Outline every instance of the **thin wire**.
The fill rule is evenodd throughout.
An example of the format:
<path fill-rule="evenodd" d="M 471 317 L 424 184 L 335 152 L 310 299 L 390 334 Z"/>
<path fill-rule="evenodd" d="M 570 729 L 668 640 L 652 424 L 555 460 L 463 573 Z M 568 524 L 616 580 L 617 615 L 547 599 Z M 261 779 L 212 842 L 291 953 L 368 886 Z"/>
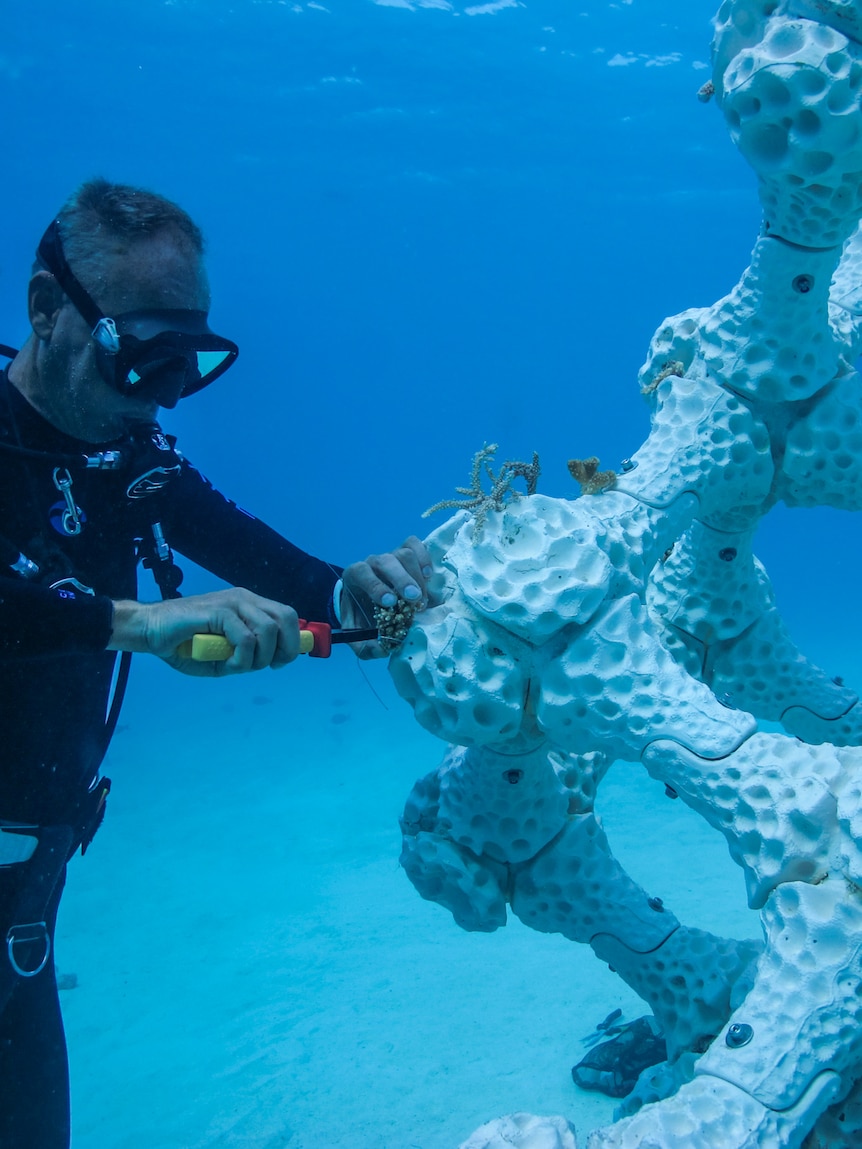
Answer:
<path fill-rule="evenodd" d="M 368 618 L 367 613 L 352 591 L 343 580 L 343 573 L 327 561 L 326 564 L 342 583 L 342 591 L 346 591 L 353 603 L 354 607 L 368 625 L 373 625 L 373 620 Z M 356 667 L 366 686 L 383 709 L 388 712 L 390 709 L 376 690 L 362 666 L 361 660 L 357 656 Z"/>
<path fill-rule="evenodd" d="M 390 709 L 376 690 L 364 670 L 361 662 L 357 657 L 356 666 L 367 687 L 384 710 L 388 712 Z"/>
<path fill-rule="evenodd" d="M 366 625 L 370 627 L 374 625 L 374 619 L 369 617 L 365 609 L 348 586 L 343 580 L 343 572 L 339 570 L 328 561 L 324 560 L 332 573 L 336 575 L 337 579 L 342 581 L 342 591 L 348 594 L 355 608 L 361 615 Z"/>

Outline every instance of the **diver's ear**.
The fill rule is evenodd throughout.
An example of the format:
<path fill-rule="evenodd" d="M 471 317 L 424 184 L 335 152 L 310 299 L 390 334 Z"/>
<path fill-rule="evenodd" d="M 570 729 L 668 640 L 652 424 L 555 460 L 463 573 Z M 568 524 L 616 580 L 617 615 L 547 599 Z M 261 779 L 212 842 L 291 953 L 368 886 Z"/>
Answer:
<path fill-rule="evenodd" d="M 45 341 L 50 340 L 60 311 L 65 300 L 64 294 L 54 276 L 46 271 L 40 270 L 33 275 L 28 286 L 28 311 L 30 322 L 34 332 L 39 339 Z"/>

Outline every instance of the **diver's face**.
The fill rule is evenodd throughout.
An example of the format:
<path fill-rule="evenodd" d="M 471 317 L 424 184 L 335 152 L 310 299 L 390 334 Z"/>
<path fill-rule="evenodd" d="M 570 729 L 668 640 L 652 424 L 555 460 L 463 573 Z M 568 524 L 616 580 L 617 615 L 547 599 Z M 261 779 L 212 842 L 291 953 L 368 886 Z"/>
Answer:
<path fill-rule="evenodd" d="M 39 410 L 60 430 L 93 444 L 121 437 L 130 422 L 156 419 L 159 405 L 144 395 L 123 395 L 108 384 L 97 369 L 96 346 L 85 321 L 64 294 L 54 292 L 56 310 L 33 325 L 39 339 L 38 358 L 40 382 L 38 397 Z M 84 286 L 107 316 L 148 308 L 208 310 L 209 291 L 202 263 L 181 237 L 168 233 L 142 240 L 107 260 L 103 277 L 83 276 Z"/>

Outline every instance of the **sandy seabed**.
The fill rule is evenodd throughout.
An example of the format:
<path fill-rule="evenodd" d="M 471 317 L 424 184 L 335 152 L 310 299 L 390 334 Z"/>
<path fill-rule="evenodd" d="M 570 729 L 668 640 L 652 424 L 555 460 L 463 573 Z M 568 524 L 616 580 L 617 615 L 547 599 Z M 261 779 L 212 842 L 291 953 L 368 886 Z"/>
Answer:
<path fill-rule="evenodd" d="M 304 661 L 282 671 L 217 682 L 189 680 L 141 660 L 106 768 L 114 783 L 108 818 L 86 858 L 73 861 L 58 932 L 57 965 L 79 983 L 63 997 L 72 1069 L 74 1149 L 454 1149 L 483 1121 L 516 1110 L 568 1116 L 581 1134 L 611 1119 L 614 1101 L 575 1089 L 569 1069 L 584 1053 L 582 1039 L 615 1007 L 631 1020 L 647 1009 L 585 946 L 531 931 L 516 920 L 492 935 L 464 933 L 443 908 L 421 900 L 399 867 L 398 817 L 413 780 L 437 766 L 443 747 L 420 729 L 392 690 L 384 666 L 360 667 L 346 650 L 326 662 Z M 723 839 L 636 766 L 618 764 L 602 786 L 599 807 L 615 853 L 634 876 L 688 924 L 738 936 L 759 936 L 758 918 L 746 909 L 742 874 L 730 861 Z"/>

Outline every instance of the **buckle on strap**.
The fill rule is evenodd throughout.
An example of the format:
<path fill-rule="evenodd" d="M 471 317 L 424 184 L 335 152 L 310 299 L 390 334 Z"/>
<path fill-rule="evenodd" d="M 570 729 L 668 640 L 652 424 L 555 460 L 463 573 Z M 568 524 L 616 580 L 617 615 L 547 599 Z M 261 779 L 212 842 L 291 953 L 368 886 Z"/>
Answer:
<path fill-rule="evenodd" d="M 51 941 L 45 921 L 15 925 L 8 930 L 6 937 L 6 945 L 9 961 L 16 974 L 23 978 L 31 978 L 37 976 L 45 967 L 51 954 Z M 25 968 L 20 964 L 15 955 L 15 946 L 26 946 L 40 942 L 42 949 L 42 956 L 34 968 Z M 22 959 L 28 964 L 22 954 Z"/>

